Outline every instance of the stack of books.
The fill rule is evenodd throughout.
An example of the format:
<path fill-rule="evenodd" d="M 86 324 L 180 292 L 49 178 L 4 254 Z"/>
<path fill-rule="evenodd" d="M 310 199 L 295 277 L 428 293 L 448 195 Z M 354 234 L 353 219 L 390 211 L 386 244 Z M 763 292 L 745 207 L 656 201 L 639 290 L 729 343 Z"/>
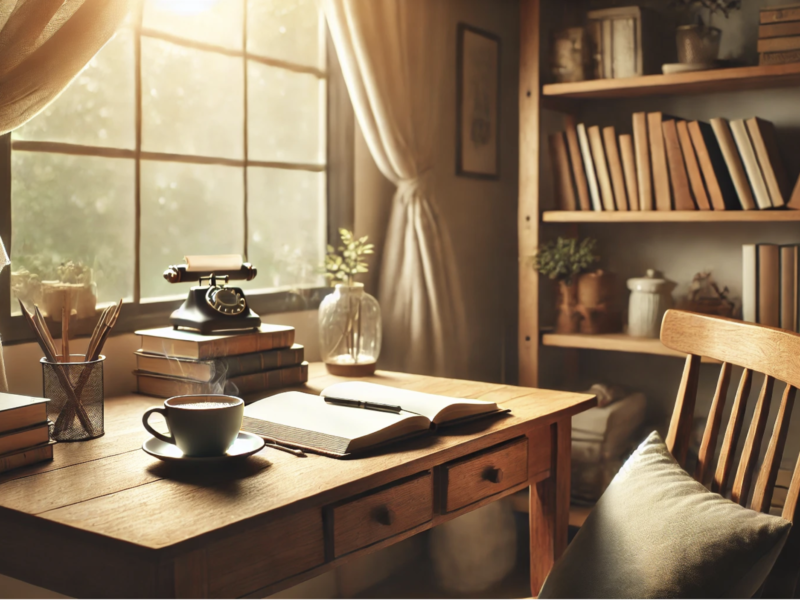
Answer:
<path fill-rule="evenodd" d="M 571 493 L 573 504 L 591 504 L 598 500 L 637 443 L 641 441 L 639 434 L 645 419 L 647 405 L 645 396 L 640 393 L 632 393 L 617 401 L 606 406 L 593 408 L 574 416 L 572 423 L 572 443 Z"/>
<path fill-rule="evenodd" d="M 776 65 L 800 62 L 800 4 L 796 3 L 787 5 L 763 7 L 760 12 L 760 19 L 758 47 L 760 65 Z"/>
<path fill-rule="evenodd" d="M 560 209 L 593 211 L 749 210 L 787 207 L 800 210 L 800 185 L 792 188 L 779 152 L 773 124 L 757 117 L 730 121 L 720 118 L 711 119 L 709 123 L 683 120 L 658 112 L 650 113 L 639 112 L 632 115 L 632 134 L 617 135 L 614 127 L 585 126 L 567 117 L 565 131 L 550 136 L 550 154 L 554 170 L 556 195 Z"/>
<path fill-rule="evenodd" d="M 47 407 L 48 399 L 6 394 L 0 394 L 0 472 L 53 459 L 53 442 L 50 438 L 50 423 L 47 417 Z"/>
<path fill-rule="evenodd" d="M 294 343 L 295 334 L 294 327 L 262 324 L 259 331 L 234 334 L 204 335 L 169 327 L 137 331 L 142 338 L 141 349 L 136 352 L 137 366 L 136 372 L 138 392 L 160 397 L 194 394 L 218 394 L 241 395 L 299 384 L 308 381 L 308 365 L 304 360 L 304 347 Z"/>
<path fill-rule="evenodd" d="M 743 248 L 743 272 L 742 305 L 743 320 L 784 329 L 796 332 L 800 331 L 800 319 L 798 313 L 800 309 L 800 245 L 752 244 L 745 244 Z"/>

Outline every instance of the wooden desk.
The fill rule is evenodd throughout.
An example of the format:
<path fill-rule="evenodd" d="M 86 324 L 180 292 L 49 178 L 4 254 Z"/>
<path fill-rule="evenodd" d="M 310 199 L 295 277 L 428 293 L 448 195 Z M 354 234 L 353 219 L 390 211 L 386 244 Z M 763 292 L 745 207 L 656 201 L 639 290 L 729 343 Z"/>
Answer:
<path fill-rule="evenodd" d="M 160 400 L 136 395 L 106 401 L 105 437 L 89 442 L 56 445 L 54 461 L 0 475 L 0 573 L 75 597 L 262 597 L 309 579 L 360 555 L 380 549 L 531 485 L 531 586 L 535 593 L 566 544 L 569 502 L 570 416 L 595 405 L 593 396 L 385 372 L 379 372 L 368 381 L 451 396 L 491 399 L 511 409 L 511 414 L 461 426 L 436 435 L 417 438 L 360 459 L 338 460 L 317 456 L 302 458 L 268 448 L 233 469 L 188 471 L 158 461 L 139 449 L 146 436 L 140 421 L 143 411 Z M 307 390 L 315 392 L 340 379 L 326 374 L 322 365 L 313 365 Z"/>

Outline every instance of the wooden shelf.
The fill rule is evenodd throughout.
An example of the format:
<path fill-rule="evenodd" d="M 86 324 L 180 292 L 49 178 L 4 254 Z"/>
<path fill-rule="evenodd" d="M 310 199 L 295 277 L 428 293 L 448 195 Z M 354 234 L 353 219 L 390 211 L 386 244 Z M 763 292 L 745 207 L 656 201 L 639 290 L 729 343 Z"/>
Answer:
<path fill-rule="evenodd" d="M 639 223 L 662 222 L 793 222 L 800 222 L 800 211 L 791 210 L 713 211 L 701 211 L 696 211 L 547 211 L 542 214 L 542 221 L 546 223 Z"/>
<path fill-rule="evenodd" d="M 543 97 L 577 98 L 622 98 L 667 95 L 717 93 L 755 89 L 759 90 L 800 85 L 800 62 L 795 64 L 742 67 L 666 75 L 656 75 L 619 79 L 603 79 L 569 83 L 550 84 L 543 86 Z"/>
<path fill-rule="evenodd" d="M 546 333 L 542 334 L 542 344 L 546 346 L 579 349 L 585 349 L 647 354 L 683 358 L 687 355 L 668 349 L 658 339 L 636 338 L 622 333 L 593 335 L 585 334 L 567 334 Z M 703 358 L 701 362 L 718 363 L 714 360 Z"/>

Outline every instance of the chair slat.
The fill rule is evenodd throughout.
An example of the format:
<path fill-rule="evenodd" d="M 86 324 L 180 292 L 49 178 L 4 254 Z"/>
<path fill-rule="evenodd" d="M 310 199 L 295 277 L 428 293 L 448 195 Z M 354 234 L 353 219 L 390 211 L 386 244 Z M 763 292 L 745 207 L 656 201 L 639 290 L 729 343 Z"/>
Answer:
<path fill-rule="evenodd" d="M 761 467 L 750 508 L 757 511 L 767 513 L 769 509 L 779 468 L 784 450 L 796 392 L 796 388 L 787 384 L 781 402 L 765 457 Z"/>
<path fill-rule="evenodd" d="M 692 431 L 693 418 L 698 384 L 701 357 L 689 354 L 687 357 L 666 442 L 667 447 L 681 466 L 685 466 L 685 462 Z"/>
<path fill-rule="evenodd" d="M 746 504 L 752 481 L 752 477 L 755 465 L 760 449 L 767 421 L 775 381 L 773 377 L 766 375 L 762 386 L 745 442 L 733 486 L 731 496 L 732 500 L 743 506 Z"/>
<path fill-rule="evenodd" d="M 725 433 L 711 490 L 722 495 L 726 494 L 728 481 L 742 426 L 748 398 L 750 394 L 752 379 L 752 371 L 744 368 L 739 384 Z"/>
<path fill-rule="evenodd" d="M 731 377 L 732 367 L 731 363 L 723 363 L 721 368 L 717 386 L 704 431 L 695 472 L 695 479 L 704 484 L 706 483 L 707 477 L 711 472 L 710 465 L 714 458 L 720 426 L 726 402 L 729 385 Z"/>

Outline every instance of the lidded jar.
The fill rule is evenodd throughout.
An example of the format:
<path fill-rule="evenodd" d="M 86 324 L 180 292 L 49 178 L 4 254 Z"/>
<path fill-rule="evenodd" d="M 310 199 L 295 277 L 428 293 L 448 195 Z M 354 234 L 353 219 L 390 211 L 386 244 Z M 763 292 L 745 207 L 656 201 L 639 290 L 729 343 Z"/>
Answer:
<path fill-rule="evenodd" d="M 631 291 L 630 295 L 628 317 L 628 334 L 634 337 L 659 338 L 660 328 L 664 313 L 673 306 L 673 299 L 671 294 L 677 284 L 665 278 L 658 272 L 652 269 L 648 269 L 645 277 L 632 278 L 627 281 L 627 287 Z"/>
<path fill-rule="evenodd" d="M 364 283 L 340 283 L 335 286 L 334 292 L 325 297 L 319 307 L 319 327 L 321 356 L 329 372 L 335 375 L 354 377 L 371 375 L 375 370 L 381 347 L 382 330 L 380 306 L 376 299 L 364 291 Z"/>

